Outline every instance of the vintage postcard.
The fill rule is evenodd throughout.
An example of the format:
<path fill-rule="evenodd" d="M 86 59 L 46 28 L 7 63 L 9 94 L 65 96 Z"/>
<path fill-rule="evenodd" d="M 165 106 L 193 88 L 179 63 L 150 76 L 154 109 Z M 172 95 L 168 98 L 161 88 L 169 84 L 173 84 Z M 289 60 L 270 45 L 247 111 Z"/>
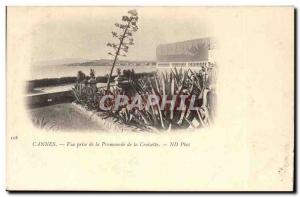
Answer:
<path fill-rule="evenodd" d="M 159 191 L 294 191 L 294 7 L 66 7 L 7 7 L 7 62 L 6 69 L 7 95 L 6 184 L 9 191 Z"/>

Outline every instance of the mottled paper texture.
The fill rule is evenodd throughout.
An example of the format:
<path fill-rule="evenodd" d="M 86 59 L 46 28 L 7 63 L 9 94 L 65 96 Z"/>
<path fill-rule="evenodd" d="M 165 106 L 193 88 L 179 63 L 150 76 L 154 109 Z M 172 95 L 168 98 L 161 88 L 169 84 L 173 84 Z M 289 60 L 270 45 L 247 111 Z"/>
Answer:
<path fill-rule="evenodd" d="M 36 190 L 129 191 L 293 191 L 294 151 L 294 7 L 288 7 L 7 7 L 7 101 L 6 186 L 8 190 Z M 111 32 L 116 22 L 130 9 L 136 9 L 139 15 L 139 29 L 133 37 L 136 43 L 129 48 L 128 59 L 156 61 L 155 48 L 160 44 L 210 37 L 216 41 L 215 60 L 217 64 L 217 113 L 212 126 L 191 131 L 188 129 L 153 133 L 149 132 L 131 132 L 109 131 L 105 127 L 102 131 L 83 129 L 77 131 L 40 129 L 32 124 L 30 111 L 26 105 L 26 81 L 30 80 L 32 75 L 33 62 L 52 59 L 71 58 L 101 59 L 108 51 L 106 43 L 112 39 Z M 65 111 L 66 123 L 73 118 L 70 111 Z M 54 75 L 60 76 L 61 69 L 53 70 Z M 124 143 L 126 146 L 108 146 L 114 143 Z M 49 142 L 47 146 L 39 146 L 39 142 Z M 74 77 L 79 69 L 74 66 Z M 180 146 L 170 146 L 177 141 Z M 86 126 L 78 124 L 80 128 Z"/>

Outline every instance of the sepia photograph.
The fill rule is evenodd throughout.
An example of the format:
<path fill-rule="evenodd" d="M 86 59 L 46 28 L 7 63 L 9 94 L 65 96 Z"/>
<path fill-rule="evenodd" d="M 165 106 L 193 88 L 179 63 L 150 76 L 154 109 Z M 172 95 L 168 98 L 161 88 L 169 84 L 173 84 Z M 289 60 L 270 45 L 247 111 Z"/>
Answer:
<path fill-rule="evenodd" d="M 153 22 L 149 24 L 151 17 L 143 13 L 143 9 L 131 9 L 114 13 L 113 20 L 111 15 L 90 17 L 83 22 L 81 17 L 61 19 L 52 19 L 50 13 L 49 20 L 37 24 L 33 27 L 31 63 L 29 80 L 26 81 L 26 96 L 28 111 L 31 115 L 32 123 L 39 128 L 51 130 L 78 130 L 91 129 L 101 132 L 117 128 L 122 131 L 147 132 L 159 132 L 183 129 L 190 131 L 212 125 L 216 110 L 216 89 L 217 67 L 214 51 L 216 44 L 203 25 L 198 26 L 200 34 L 186 32 L 179 41 L 168 43 L 176 38 L 176 34 L 172 40 L 168 35 L 175 33 L 169 28 L 175 24 Z M 183 25 L 177 28 L 183 29 L 181 34 L 192 23 L 182 20 Z M 154 40 L 157 34 L 166 35 Z"/>

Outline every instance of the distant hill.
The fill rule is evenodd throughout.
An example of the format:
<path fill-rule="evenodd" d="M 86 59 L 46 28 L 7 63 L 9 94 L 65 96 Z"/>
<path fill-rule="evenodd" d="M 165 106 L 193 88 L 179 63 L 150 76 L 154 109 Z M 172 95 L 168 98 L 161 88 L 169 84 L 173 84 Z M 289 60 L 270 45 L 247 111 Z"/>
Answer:
<path fill-rule="evenodd" d="M 33 66 L 41 66 L 58 65 L 70 64 L 77 63 L 82 63 L 87 62 L 92 60 L 87 59 L 77 58 L 66 58 L 64 59 L 58 59 L 43 61 L 38 61 L 33 63 Z"/>
<path fill-rule="evenodd" d="M 109 59 L 102 59 L 98 60 L 93 60 L 85 62 L 81 62 L 75 63 L 64 64 L 64 65 L 71 66 L 111 66 L 113 62 L 113 60 Z M 129 65 L 134 66 L 151 65 L 155 65 L 156 62 L 154 61 L 139 61 L 123 60 L 119 60 L 117 63 L 117 65 L 121 65 L 124 66 Z"/>
<path fill-rule="evenodd" d="M 70 58 L 66 58 L 68 59 L 61 59 L 46 61 L 35 62 L 33 65 L 34 66 L 44 66 L 57 65 L 76 66 L 111 66 L 113 62 L 113 60 L 109 59 L 90 60 L 88 59 Z M 117 65 L 122 65 L 124 66 L 129 65 L 133 66 L 150 65 L 155 65 L 155 61 L 137 61 L 125 60 L 121 60 L 117 62 Z"/>

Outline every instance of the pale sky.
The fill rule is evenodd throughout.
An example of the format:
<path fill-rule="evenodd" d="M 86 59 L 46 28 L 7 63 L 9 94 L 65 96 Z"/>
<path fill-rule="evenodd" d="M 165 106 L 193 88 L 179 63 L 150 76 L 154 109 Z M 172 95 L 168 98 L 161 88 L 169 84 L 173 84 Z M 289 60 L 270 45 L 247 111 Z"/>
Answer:
<path fill-rule="evenodd" d="M 30 17 L 35 21 L 32 26 L 31 32 L 32 54 L 32 62 L 69 58 L 98 59 L 107 58 L 112 58 L 106 53 L 110 50 L 106 45 L 107 42 L 112 41 L 111 31 L 118 29 L 113 24 L 121 21 L 122 15 L 126 14 L 130 7 L 68 7 L 62 8 L 52 7 L 50 8 L 38 8 L 30 10 Z M 135 44 L 129 48 L 128 57 L 122 59 L 133 60 L 156 60 L 156 47 L 160 44 L 193 39 L 211 36 L 208 32 L 210 27 L 206 16 L 210 9 L 188 8 L 175 8 L 167 7 L 163 8 L 153 7 L 137 7 L 139 18 L 138 25 L 139 29 L 134 35 L 134 40 Z"/>

